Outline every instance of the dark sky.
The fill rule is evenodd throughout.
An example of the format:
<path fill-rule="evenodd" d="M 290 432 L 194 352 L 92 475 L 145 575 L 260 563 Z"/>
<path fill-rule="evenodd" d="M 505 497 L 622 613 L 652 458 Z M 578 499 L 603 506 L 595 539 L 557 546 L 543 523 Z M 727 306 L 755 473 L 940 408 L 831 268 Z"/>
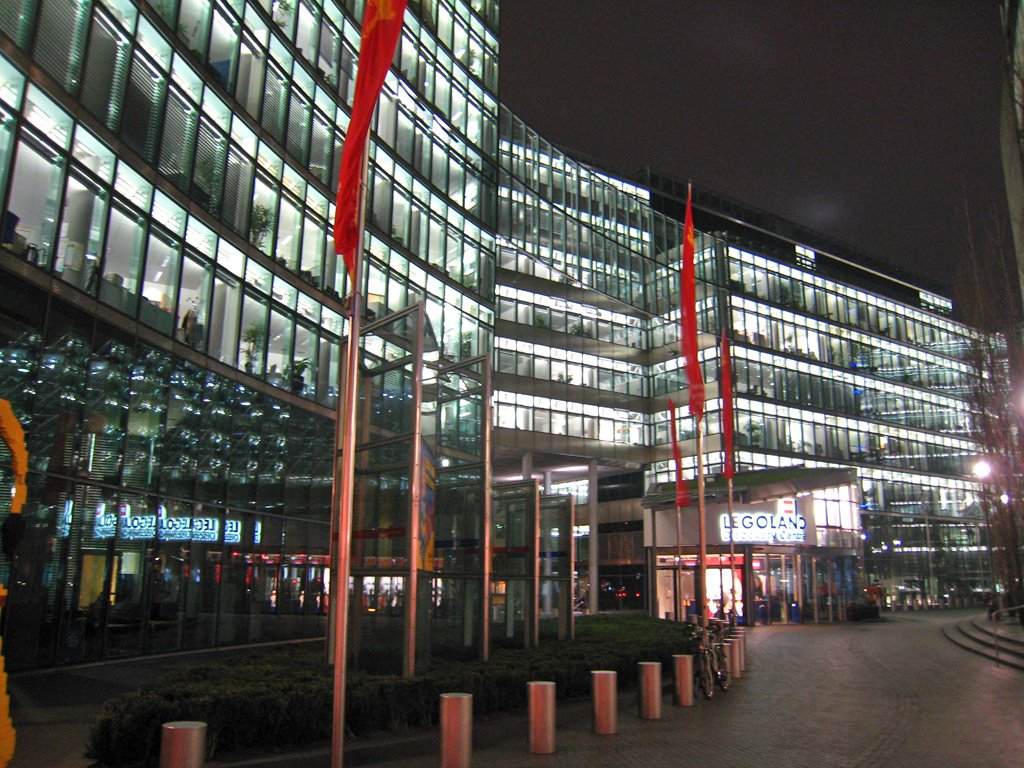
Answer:
<path fill-rule="evenodd" d="M 964 200 L 975 220 L 975 231 L 993 231 L 1006 217 L 998 134 L 1003 60 L 999 7 L 995 0 L 728 0 L 505 0 L 501 7 L 500 95 L 513 111 L 550 141 L 585 154 L 607 169 L 628 175 L 647 165 L 822 232 L 877 259 L 947 284 L 964 247 Z"/>

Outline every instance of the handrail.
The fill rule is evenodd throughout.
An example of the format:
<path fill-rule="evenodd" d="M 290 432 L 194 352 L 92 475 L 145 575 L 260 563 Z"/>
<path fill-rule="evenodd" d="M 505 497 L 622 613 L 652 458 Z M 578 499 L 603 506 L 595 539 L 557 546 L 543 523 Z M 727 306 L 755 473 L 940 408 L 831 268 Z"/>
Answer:
<path fill-rule="evenodd" d="M 1016 606 L 1002 609 L 993 612 L 990 616 L 990 621 L 992 625 L 992 632 L 994 639 L 995 659 L 998 666 L 999 662 L 999 633 L 995 626 L 996 622 L 996 617 L 1003 614 L 1024 609 L 1024 604 Z"/>

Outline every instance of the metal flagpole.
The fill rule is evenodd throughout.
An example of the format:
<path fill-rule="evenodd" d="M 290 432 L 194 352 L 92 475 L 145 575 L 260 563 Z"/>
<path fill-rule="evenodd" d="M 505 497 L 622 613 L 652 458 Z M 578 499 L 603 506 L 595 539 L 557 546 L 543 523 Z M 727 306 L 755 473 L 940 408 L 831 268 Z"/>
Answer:
<path fill-rule="evenodd" d="M 729 545 L 731 597 L 731 609 L 736 614 L 736 589 L 735 566 L 734 525 L 733 479 L 731 476 L 727 478 L 728 511 L 729 519 L 729 536 L 730 540 Z"/>
<path fill-rule="evenodd" d="M 332 658 L 333 668 L 333 708 L 331 768 L 342 768 L 345 725 L 345 700 L 350 562 L 354 484 L 358 391 L 359 349 L 362 303 L 361 290 L 367 177 L 370 141 L 365 144 L 359 190 L 358 231 L 350 305 L 349 333 L 346 355 L 338 379 L 339 398 L 335 435 L 335 465 L 337 469 L 334 486 L 334 539 L 333 543 L 334 584 L 332 592 L 334 642 Z"/>
<path fill-rule="evenodd" d="M 676 583 L 674 591 L 675 597 L 675 601 L 674 609 L 676 622 L 685 620 L 682 590 L 683 583 L 682 578 L 682 507 L 676 505 Z"/>
<path fill-rule="evenodd" d="M 701 420 L 697 417 L 696 424 L 697 473 L 698 493 L 699 547 L 698 577 L 699 581 L 696 591 L 698 596 L 699 624 L 702 628 L 706 626 L 706 560 L 707 556 L 705 507 L 705 489 L 703 465 L 703 456 Z"/>

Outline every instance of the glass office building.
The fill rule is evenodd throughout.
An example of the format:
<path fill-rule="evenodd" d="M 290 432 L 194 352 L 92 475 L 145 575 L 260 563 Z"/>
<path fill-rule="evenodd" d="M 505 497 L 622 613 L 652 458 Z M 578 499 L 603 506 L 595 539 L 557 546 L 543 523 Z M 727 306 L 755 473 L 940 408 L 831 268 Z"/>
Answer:
<path fill-rule="evenodd" d="M 738 472 L 784 468 L 856 470 L 856 492 L 836 504 L 856 503 L 860 513 L 836 528 L 858 533 L 863 546 L 842 548 L 848 598 L 859 597 L 863 580 L 880 582 L 893 606 L 952 604 L 991 586 L 979 489 L 969 470 L 979 451 L 969 436 L 971 368 L 966 359 L 974 331 L 953 319 L 951 301 L 867 261 L 826 237 L 702 190 L 695 190 L 700 356 L 709 397 L 704 431 L 705 473 L 713 477 L 722 471 L 718 338 L 723 332 L 731 339 L 735 385 L 735 459 Z M 686 403 L 686 381 L 679 353 L 678 262 L 686 186 L 648 171 L 633 183 L 616 180 L 568 157 L 502 109 L 493 461 L 495 477 L 531 474 L 544 479 L 550 489 L 573 492 L 597 485 L 597 494 L 579 494 L 601 510 L 589 520 L 599 526 L 597 608 L 654 607 L 652 567 L 650 520 L 643 517 L 637 492 L 629 502 L 616 492 L 642 472 L 641 488 L 654 488 L 673 479 L 667 400 Z M 696 471 L 694 423 L 682 419 L 684 474 L 692 480 Z M 594 586 L 586 575 L 595 550 L 581 546 L 580 575 L 585 590 Z"/>
<path fill-rule="evenodd" d="M 362 0 L 11 0 L 0 5 L 0 385 L 26 429 L 30 462 L 26 533 L 4 547 L 0 573 L 10 589 L 3 646 L 11 670 L 166 651 L 323 636 L 330 602 L 330 530 L 335 423 L 349 287 L 330 238 L 337 167 L 354 85 Z M 352 651 L 359 665 L 409 672 L 439 654 L 484 655 L 494 594 L 488 546 L 491 483 L 539 476 L 548 496 L 576 496 L 579 590 L 595 582 L 595 608 L 650 608 L 641 497 L 647 487 L 671 479 L 666 397 L 686 398 L 678 354 L 679 190 L 666 180 L 622 181 L 563 155 L 498 103 L 497 0 L 413 0 L 373 126 L 366 218 L 364 343 L 352 569 Z M 983 584 L 983 527 L 963 460 L 968 456 L 965 347 L 972 332 L 949 317 L 949 302 L 772 226 L 736 226 L 732 204 L 708 196 L 698 201 L 700 312 L 705 379 L 718 379 L 717 336 L 724 329 L 735 345 L 739 468 L 856 468 L 861 496 L 865 573 L 916 601 Z M 721 468 L 720 402 L 712 385 L 705 431 L 708 472 Z"/>

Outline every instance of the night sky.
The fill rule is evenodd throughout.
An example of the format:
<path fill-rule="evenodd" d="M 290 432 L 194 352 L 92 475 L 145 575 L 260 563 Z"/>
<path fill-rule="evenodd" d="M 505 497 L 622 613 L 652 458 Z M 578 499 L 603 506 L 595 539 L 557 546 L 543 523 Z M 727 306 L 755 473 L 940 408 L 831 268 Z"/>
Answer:
<path fill-rule="evenodd" d="M 880 261 L 949 285 L 965 246 L 964 201 L 985 241 L 1008 244 L 1006 206 L 999 149 L 999 116 L 1004 59 L 998 3 L 993 0 L 862 1 L 760 0 L 503 0 L 501 7 L 500 97 L 517 114 L 551 142 L 586 155 L 596 165 L 627 176 L 647 165 L 824 233 Z"/>

